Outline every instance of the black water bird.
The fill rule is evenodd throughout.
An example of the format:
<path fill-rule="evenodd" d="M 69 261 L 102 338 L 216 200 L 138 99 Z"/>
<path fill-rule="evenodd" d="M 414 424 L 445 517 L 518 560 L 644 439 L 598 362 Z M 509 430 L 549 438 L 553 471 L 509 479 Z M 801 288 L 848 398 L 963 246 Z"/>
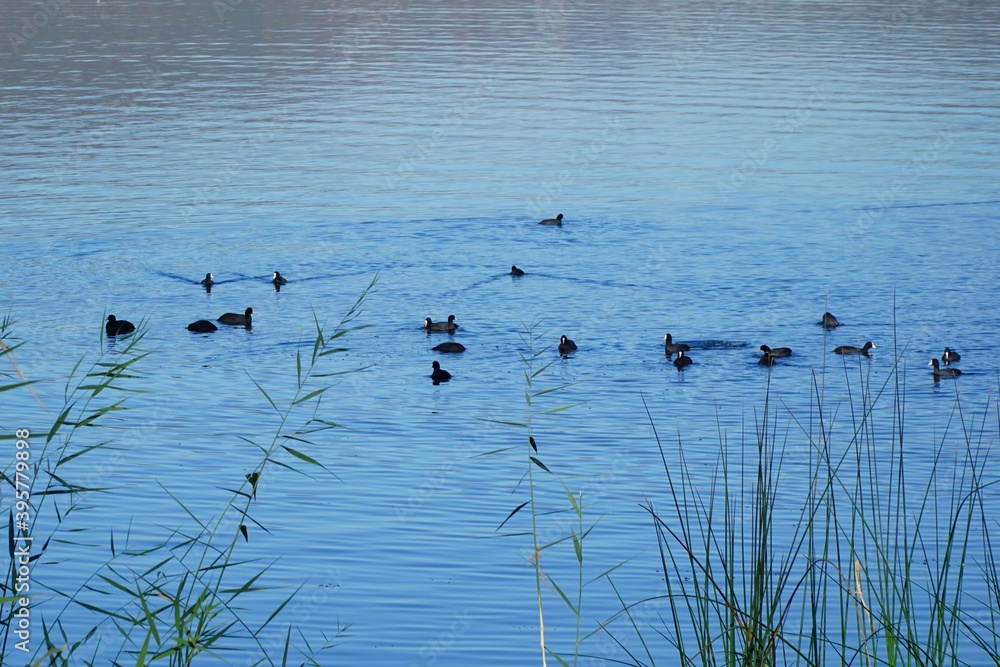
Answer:
<path fill-rule="evenodd" d="M 956 368 L 940 368 L 938 359 L 932 358 L 928 365 L 933 366 L 933 375 L 935 379 L 942 377 L 956 377 L 962 374 L 962 371 Z"/>
<path fill-rule="evenodd" d="M 212 322 L 205 320 L 198 320 L 188 325 L 187 329 L 192 332 L 201 333 L 209 333 L 217 330 L 217 326 Z"/>
<path fill-rule="evenodd" d="M 578 348 L 575 342 L 564 335 L 562 335 L 558 347 L 558 351 L 560 355 L 565 356 L 572 352 L 576 351 Z"/>
<path fill-rule="evenodd" d="M 673 362 L 674 366 L 679 370 L 681 370 L 686 367 L 692 364 L 693 360 L 689 357 L 685 356 L 684 350 L 679 350 L 677 353 L 677 358 Z"/>
<path fill-rule="evenodd" d="M 511 267 L 510 275 L 515 276 L 521 276 L 525 275 L 525 272 L 521 269 L 515 266 Z"/>
<path fill-rule="evenodd" d="M 824 328 L 829 329 L 835 328 L 842 325 L 839 321 L 833 314 L 829 312 L 825 312 L 820 323 Z"/>
<path fill-rule="evenodd" d="M 455 322 L 456 316 L 454 315 L 449 315 L 446 322 L 433 322 L 430 317 L 425 318 L 424 327 L 427 331 L 438 331 L 453 332 L 460 326 Z"/>
<path fill-rule="evenodd" d="M 833 350 L 835 354 L 860 354 L 867 357 L 870 357 L 870 350 L 875 349 L 875 345 L 870 341 L 868 341 L 861 347 L 847 345 L 838 347 Z"/>
<path fill-rule="evenodd" d="M 114 314 L 108 315 L 105 331 L 108 337 L 128 334 L 134 332 L 136 328 L 132 323 L 126 320 L 117 320 Z"/>
<path fill-rule="evenodd" d="M 791 356 L 792 352 L 791 348 L 785 347 L 771 348 L 766 345 L 762 345 L 758 348 L 764 353 L 776 358 L 783 357 L 787 357 Z"/>
<path fill-rule="evenodd" d="M 467 350 L 461 343 L 453 342 L 445 342 L 433 347 L 432 350 L 443 353 L 461 353 Z"/>
<path fill-rule="evenodd" d="M 668 357 L 678 353 L 690 350 L 690 346 L 683 343 L 673 343 L 671 333 L 666 333 L 664 337 L 664 349 L 665 353 Z"/>
<path fill-rule="evenodd" d="M 248 307 L 243 314 L 229 313 L 225 313 L 218 318 L 218 321 L 224 324 L 233 325 L 240 325 L 248 327 L 252 326 L 252 315 L 254 312 L 253 308 Z"/>
<path fill-rule="evenodd" d="M 562 226 L 563 214 L 559 213 L 555 218 L 545 219 L 539 222 L 538 224 L 543 225 Z"/>
<path fill-rule="evenodd" d="M 946 365 L 955 362 L 959 361 L 961 357 L 958 353 L 952 350 L 948 347 L 946 347 L 942 355 L 941 360 L 945 362 Z"/>
<path fill-rule="evenodd" d="M 432 371 L 431 378 L 434 385 L 439 385 L 440 383 L 449 381 L 452 377 L 449 372 L 441 368 L 439 362 L 435 361 L 432 364 Z"/>
<path fill-rule="evenodd" d="M 214 284 L 213 275 L 212 273 L 207 273 L 205 278 L 199 283 L 206 287 L 210 287 Z"/>
<path fill-rule="evenodd" d="M 272 282 L 276 287 L 281 286 L 287 284 L 287 280 L 279 274 L 276 270 L 273 274 Z"/>

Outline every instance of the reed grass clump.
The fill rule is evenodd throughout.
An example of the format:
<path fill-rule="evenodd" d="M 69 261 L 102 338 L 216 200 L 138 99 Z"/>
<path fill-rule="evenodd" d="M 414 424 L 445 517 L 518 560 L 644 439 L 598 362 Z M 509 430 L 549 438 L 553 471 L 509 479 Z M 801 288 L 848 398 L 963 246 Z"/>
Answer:
<path fill-rule="evenodd" d="M 827 405 L 821 377 L 813 376 L 808 414 L 796 414 L 775 402 L 769 385 L 762 406 L 734 446 L 721 428 L 716 460 L 706 484 L 701 471 L 688 463 L 680 436 L 674 449 L 662 442 L 650 417 L 666 480 L 666 494 L 643 504 L 653 524 L 666 593 L 626 605 L 615 620 L 623 619 L 641 648 L 621 664 L 739 665 L 744 666 L 908 665 L 923 666 L 1000 664 L 997 613 L 1000 597 L 991 533 L 997 529 L 997 467 L 993 447 L 1000 432 L 995 401 L 991 396 L 978 414 L 965 411 L 956 387 L 954 406 L 935 443 L 915 442 L 906 429 L 903 357 L 899 354 L 885 383 L 875 387 L 859 363 L 856 376 L 845 363 L 848 388 L 845 405 Z M 668 658 L 656 644 L 664 640 L 676 658 Z M 628 643 L 621 629 L 614 633 L 622 647 Z"/>
<path fill-rule="evenodd" d="M 70 515 L 87 508 L 81 499 L 98 491 L 115 495 L 114 489 L 80 487 L 62 470 L 72 460 L 111 445 L 111 440 L 96 439 L 107 415 L 127 410 L 126 400 L 139 362 L 151 353 L 140 350 L 146 331 L 144 322 L 123 348 L 119 343 L 113 353 L 103 353 L 85 372 L 82 359 L 67 379 L 66 404 L 32 455 L 33 515 L 52 514 L 51 534 L 33 536 L 40 549 L 33 559 L 35 580 L 45 596 L 32 595 L 33 632 L 32 653 L 26 655 L 14 647 L 16 566 L 13 559 L 0 590 L 0 655 L 4 664 L 60 665 L 83 664 L 186 665 L 235 661 L 252 665 L 321 664 L 319 656 L 340 643 L 349 628 L 338 621 L 328 631 L 309 637 L 281 620 L 302 586 L 285 593 L 262 621 L 252 622 L 247 614 L 253 594 L 269 588 L 264 582 L 271 567 L 241 557 L 240 544 L 266 538 L 267 526 L 254 518 L 254 507 L 266 497 L 266 482 L 276 468 L 307 474 L 310 469 L 335 477 L 310 451 L 317 435 L 340 426 L 321 415 L 321 405 L 331 377 L 363 369 L 324 370 L 327 357 L 348 351 L 340 339 L 361 327 L 356 323 L 376 276 L 329 335 L 316 317 L 311 345 L 300 345 L 295 357 L 295 380 L 290 399 L 282 405 L 254 380 L 263 400 L 274 411 L 277 427 L 269 441 L 240 438 L 259 453 L 255 470 L 229 480 L 230 496 L 212 517 L 196 511 L 164 485 L 160 486 L 189 518 L 189 524 L 169 531 L 155 544 L 135 545 L 129 526 L 109 530 L 103 544 L 108 550 L 102 566 L 72 590 L 56 589 L 44 570 L 63 566 L 57 553 L 60 544 L 69 540 L 63 524 Z M 93 623 L 89 628 L 63 621 L 71 610 L 92 613 Z M 25 387 L 31 382 L 24 377 L 0 386 L 0 392 Z M 7 362 L 16 346 L 1 345 L 0 352 Z M 13 483 L 11 470 L 3 470 L 4 482 Z M 276 642 L 266 636 L 277 631 L 282 638 Z M 9 334 L 7 319 L 0 334 Z M 7 526 L 13 535 L 13 519 Z"/>

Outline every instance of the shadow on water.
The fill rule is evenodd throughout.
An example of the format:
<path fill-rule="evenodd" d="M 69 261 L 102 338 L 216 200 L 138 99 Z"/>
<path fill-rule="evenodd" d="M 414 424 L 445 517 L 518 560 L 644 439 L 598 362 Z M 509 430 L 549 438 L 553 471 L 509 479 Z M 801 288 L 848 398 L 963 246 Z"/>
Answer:
<path fill-rule="evenodd" d="M 318 281 L 371 275 L 365 271 L 356 271 L 356 272 L 333 274 L 326 274 L 314 276 L 290 278 L 283 275 L 287 280 L 286 284 L 281 287 L 288 287 L 295 284 Z M 247 277 L 251 280 L 265 282 L 272 285 L 272 277 L 269 275 L 254 277 Z"/>
<path fill-rule="evenodd" d="M 152 272 L 158 275 L 189 284 L 201 287 L 202 286 L 201 279 L 194 279 L 154 269 L 153 268 Z M 237 282 L 248 279 L 245 276 L 237 279 L 219 280 L 213 280 L 212 285 L 218 285 Z"/>
<path fill-rule="evenodd" d="M 561 276 L 539 272 L 526 272 L 524 276 L 514 276 L 508 271 L 498 275 L 493 275 L 468 284 L 463 287 L 455 289 L 447 293 L 448 296 L 477 289 L 504 280 L 523 280 L 533 278 L 539 278 L 560 281 L 572 284 L 583 284 L 607 288 L 615 288 L 620 289 L 641 287 L 633 283 L 618 282 L 611 280 L 600 280 L 588 278 Z"/>
<path fill-rule="evenodd" d="M 292 279 L 288 279 L 288 284 L 344 278 L 369 275 L 363 271 L 335 274 L 326 274 Z M 257 276 L 251 276 L 240 273 L 233 273 L 239 277 L 222 280 L 213 279 L 212 286 L 250 281 L 272 284 L 272 274 Z M 155 269 L 151 270 L 155 274 L 191 285 L 202 286 L 201 279 L 195 279 Z"/>
<path fill-rule="evenodd" d="M 986 200 L 982 201 L 951 202 L 931 203 L 909 204 L 900 204 L 881 206 L 877 208 L 892 209 L 903 209 L 924 208 L 947 207 L 968 206 L 983 205 L 990 205 L 1000 203 L 1000 200 Z M 862 207 L 851 209 L 858 211 L 864 211 L 873 207 Z"/>
<path fill-rule="evenodd" d="M 743 341 L 733 341 L 710 339 L 705 340 L 684 340 L 692 350 L 715 350 L 738 349 L 750 347 L 750 343 Z"/>

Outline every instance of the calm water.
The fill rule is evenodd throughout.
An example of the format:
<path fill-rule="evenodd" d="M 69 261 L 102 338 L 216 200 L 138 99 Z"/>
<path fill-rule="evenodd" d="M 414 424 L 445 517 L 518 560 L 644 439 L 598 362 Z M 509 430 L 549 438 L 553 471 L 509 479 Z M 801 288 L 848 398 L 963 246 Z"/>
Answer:
<path fill-rule="evenodd" d="M 308 634 L 350 623 L 349 635 L 323 664 L 490 665 L 538 664 L 537 617 L 529 540 L 525 515 L 494 531 L 526 496 L 523 435 L 494 421 L 525 420 L 523 365 L 525 323 L 549 346 L 565 332 L 581 349 L 537 378 L 538 387 L 571 386 L 536 400 L 536 411 L 579 403 L 573 410 L 535 418 L 539 457 L 587 500 L 586 580 L 635 555 L 615 576 L 627 600 L 639 600 L 664 589 L 643 499 L 666 500 L 664 476 L 641 396 L 667 442 L 682 441 L 695 474 L 707 475 L 715 461 L 720 425 L 736 447 L 762 405 L 769 374 L 755 364 L 760 343 L 792 346 L 796 353 L 771 373 L 771 390 L 792 410 L 808 412 L 811 372 L 823 373 L 827 401 L 842 408 L 834 433 L 849 435 L 847 377 L 881 386 L 892 372 L 894 332 L 905 363 L 907 426 L 918 478 L 936 444 L 961 440 L 947 425 L 959 392 L 966 410 L 982 410 L 997 388 L 1000 182 L 1000 5 L 974 2 L 554 2 L 480 4 L 463 2 L 147 2 L 65 0 L 48 8 L 0 0 L 3 31 L 0 220 L 6 289 L 0 305 L 16 319 L 17 358 L 44 407 L 27 392 L 3 394 L 2 428 L 46 428 L 61 407 L 65 378 L 78 358 L 97 359 L 103 313 L 150 323 L 131 407 L 83 445 L 111 438 L 115 451 L 80 458 L 72 472 L 114 492 L 95 496 L 67 528 L 86 529 L 69 544 L 53 545 L 35 579 L 71 592 L 109 556 L 108 533 L 146 547 L 189 520 L 165 488 L 200 515 L 214 516 L 257 461 L 279 424 L 251 377 L 281 405 L 293 395 L 296 344 L 313 336 L 313 315 L 332 327 L 377 274 L 345 353 L 326 361 L 321 372 L 367 368 L 336 379 L 318 414 L 348 428 L 318 435 L 304 450 L 337 475 L 271 469 L 253 509 L 258 529 L 237 555 L 274 564 L 250 617 L 263 621 L 274 603 L 306 580 L 293 622 Z M 457 314 L 465 355 L 437 357 L 419 323 Z M 186 323 L 253 306 L 255 327 L 193 337 Z M 583 617 L 588 632 L 621 608 L 602 579 L 586 589 Z M 691 352 L 695 365 L 681 375 L 663 358 L 662 337 L 668 330 L 680 341 L 720 342 Z M 572 650 L 572 621 L 556 597 L 547 598 L 547 630 L 556 650 Z M 947 345 L 962 352 L 963 378 L 934 383 L 926 363 Z M 782 488 L 798 497 L 806 443 L 791 437 Z M 576 582 L 570 554 L 553 549 L 545 569 L 564 587 Z M 879 347 L 872 361 L 834 357 L 832 347 L 871 340 Z M 596 665 L 625 655 L 600 634 L 584 646 Z M 554 510 L 568 507 L 559 485 L 544 482 L 541 501 Z M 544 520 L 543 539 L 565 537 L 569 524 L 558 514 Z M 814 324 L 828 308 L 846 324 L 829 334 Z M 436 358 L 455 378 L 433 387 L 427 377 Z M 226 660 L 252 664 L 254 652 L 236 645 Z M 109 662 L 114 631 L 91 651 Z M 534 224 L 561 211 L 567 219 L 562 229 Z M 208 294 L 196 282 L 210 270 L 220 283 Z M 291 281 L 278 293 L 268 283 L 274 269 Z M 85 627 L 86 615 L 70 611 L 68 632 Z M 892 410 L 887 401 L 876 412 L 888 429 Z M 513 263 L 529 272 L 517 280 L 506 274 Z M 792 499 L 783 524 L 799 516 Z"/>

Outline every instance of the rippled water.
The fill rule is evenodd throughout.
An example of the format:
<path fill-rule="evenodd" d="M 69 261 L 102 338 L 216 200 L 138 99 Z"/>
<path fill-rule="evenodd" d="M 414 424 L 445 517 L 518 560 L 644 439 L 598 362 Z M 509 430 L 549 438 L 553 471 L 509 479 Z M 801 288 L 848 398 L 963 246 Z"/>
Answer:
<path fill-rule="evenodd" d="M 919 476 L 943 433 L 959 392 L 966 410 L 982 410 L 997 387 L 997 342 L 1000 8 L 991 3 L 723 2 L 533 3 L 387 2 L 58 2 L 47 9 L 1 0 L 3 35 L 0 216 L 6 283 L 2 306 L 16 320 L 17 360 L 44 406 L 28 393 L 2 393 L 4 429 L 46 427 L 60 408 L 65 378 L 77 359 L 99 355 L 102 314 L 149 322 L 137 394 L 111 422 L 115 452 L 79 459 L 77 475 L 113 489 L 78 518 L 83 544 L 107 544 L 109 529 L 147 546 L 187 519 L 164 487 L 199 514 L 214 515 L 259 459 L 250 441 L 269 443 L 279 421 L 251 377 L 282 406 L 293 396 L 296 344 L 312 341 L 314 316 L 332 327 L 377 274 L 346 351 L 322 370 L 367 369 L 335 379 L 319 414 L 348 428 L 321 434 L 306 452 L 337 475 L 273 469 L 253 510 L 261 526 L 238 554 L 273 564 L 260 614 L 309 576 L 295 622 L 308 632 L 350 623 L 349 637 L 326 657 L 331 664 L 530 664 L 537 661 L 537 615 L 528 536 L 525 515 L 495 530 L 527 494 L 522 432 L 499 422 L 524 420 L 525 324 L 548 346 L 566 333 L 581 346 L 570 360 L 546 351 L 539 362 L 555 361 L 535 386 L 568 388 L 536 399 L 535 411 L 581 404 L 534 420 L 540 458 L 588 500 L 587 579 L 637 554 L 615 580 L 630 601 L 662 591 L 653 530 L 639 505 L 648 497 L 664 502 L 665 479 L 642 399 L 667 442 L 680 438 L 697 475 L 714 466 L 721 426 L 736 444 L 762 408 L 769 373 L 755 364 L 760 343 L 796 349 L 770 376 L 771 392 L 798 414 L 809 413 L 811 373 L 821 374 L 829 404 L 842 406 L 836 433 L 850 434 L 848 381 L 880 387 L 890 376 L 895 352 L 905 360 L 907 430 Z M 458 316 L 464 355 L 437 357 L 419 323 Z M 193 337 L 185 324 L 251 306 L 255 327 Z M 603 580 L 587 589 L 583 624 L 589 631 L 621 609 Z M 926 361 L 949 345 L 964 354 L 960 381 L 933 383 Z M 693 367 L 679 375 L 662 354 L 665 332 L 695 344 Z M 110 555 L 106 548 L 60 545 L 46 559 L 96 566 Z M 552 596 L 548 637 L 560 650 L 572 649 L 570 618 Z M 872 361 L 834 357 L 832 347 L 871 340 L 879 347 Z M 794 497 L 805 442 L 793 439 L 783 487 Z M 75 591 L 79 572 L 57 564 L 44 570 L 51 587 Z M 553 550 L 548 572 L 565 585 L 576 577 L 569 553 Z M 559 486 L 546 481 L 543 500 L 555 510 L 568 507 Z M 593 655 L 623 658 L 602 635 L 586 646 Z M 427 376 L 436 358 L 455 378 L 433 387 Z M 826 334 L 815 322 L 829 308 L 845 326 Z M 220 283 L 208 294 L 196 282 L 210 270 Z M 226 659 L 244 665 L 253 652 L 238 646 Z M 275 269 L 290 280 L 278 293 L 268 283 Z M 535 224 L 562 212 L 562 228 Z M 548 538 L 567 535 L 557 517 Z M 875 413 L 892 423 L 888 402 Z"/>

